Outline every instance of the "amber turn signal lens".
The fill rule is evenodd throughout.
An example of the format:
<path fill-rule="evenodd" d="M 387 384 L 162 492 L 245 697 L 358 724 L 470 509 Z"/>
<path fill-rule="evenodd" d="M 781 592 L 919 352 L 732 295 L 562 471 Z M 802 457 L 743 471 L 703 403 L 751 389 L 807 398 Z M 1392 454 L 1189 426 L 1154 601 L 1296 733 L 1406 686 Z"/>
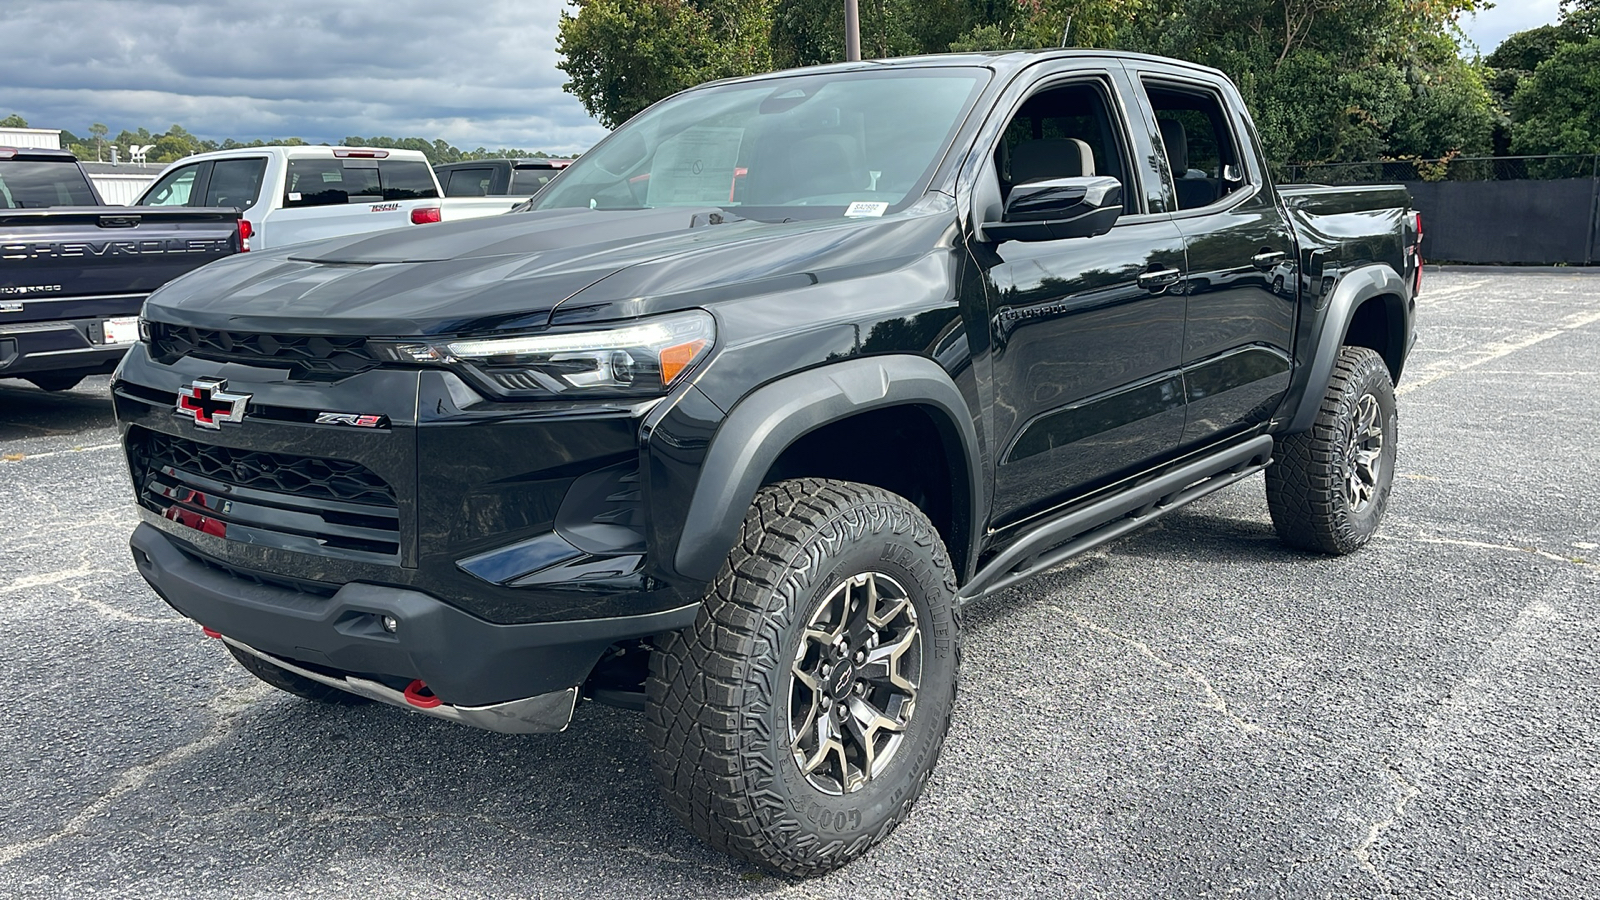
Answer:
<path fill-rule="evenodd" d="M 659 354 L 662 385 L 672 385 L 679 376 L 693 364 L 698 354 L 708 343 L 704 340 L 696 340 L 663 349 Z"/>

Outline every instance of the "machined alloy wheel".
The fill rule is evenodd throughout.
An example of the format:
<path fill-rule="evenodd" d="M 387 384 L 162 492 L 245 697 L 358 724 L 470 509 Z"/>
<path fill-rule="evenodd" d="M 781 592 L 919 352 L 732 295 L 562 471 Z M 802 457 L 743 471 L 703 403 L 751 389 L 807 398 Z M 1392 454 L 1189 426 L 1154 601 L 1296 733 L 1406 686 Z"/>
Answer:
<path fill-rule="evenodd" d="M 1393 482 L 1397 445 L 1397 417 L 1393 384 L 1386 361 L 1371 348 L 1345 346 L 1341 350 L 1311 429 L 1279 439 L 1274 450 L 1275 463 L 1266 470 L 1267 498 L 1274 526 L 1281 540 L 1293 547 L 1333 554 L 1348 554 L 1368 542 L 1376 531 L 1386 509 Z"/>
<path fill-rule="evenodd" d="M 938 758 L 954 703 L 960 648 L 954 574 L 937 530 L 919 509 L 903 497 L 863 484 L 809 478 L 778 482 L 759 491 L 723 568 L 709 589 L 694 627 L 657 638 L 647 683 L 646 734 L 652 745 L 652 765 L 667 804 L 690 829 L 714 847 L 789 876 L 811 876 L 833 871 L 865 853 L 903 820 L 919 797 Z"/>
<path fill-rule="evenodd" d="M 1357 401 L 1344 453 L 1346 502 L 1352 512 L 1364 511 L 1373 501 L 1383 473 L 1384 423 L 1379 401 L 1370 393 L 1366 393 Z"/>
<path fill-rule="evenodd" d="M 891 763 L 914 713 L 922 663 L 922 641 L 916 613 L 905 588 L 887 574 L 869 572 L 847 579 L 821 602 L 806 627 L 791 672 L 790 709 L 790 740 L 794 760 L 810 784 L 827 794 L 847 794 L 861 789 Z"/>

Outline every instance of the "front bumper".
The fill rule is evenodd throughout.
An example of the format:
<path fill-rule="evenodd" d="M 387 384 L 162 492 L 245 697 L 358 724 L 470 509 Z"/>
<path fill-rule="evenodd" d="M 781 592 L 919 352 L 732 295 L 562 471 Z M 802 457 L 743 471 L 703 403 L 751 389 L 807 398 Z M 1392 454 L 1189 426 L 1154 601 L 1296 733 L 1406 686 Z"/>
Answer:
<path fill-rule="evenodd" d="M 84 319 L 29 323 L 0 324 L 0 378 L 17 377 L 59 372 L 80 372 L 84 374 L 103 374 L 111 372 L 132 344 L 105 344 L 101 319 Z"/>
<path fill-rule="evenodd" d="M 391 703 L 392 698 L 356 688 L 372 684 L 398 694 L 392 683 L 422 680 L 442 702 L 459 711 L 521 702 L 580 687 L 602 652 L 613 643 L 687 627 L 694 622 L 697 605 L 637 615 L 540 623 L 498 624 L 481 619 L 421 591 L 354 582 L 339 587 L 331 596 L 305 591 L 267 575 L 225 570 L 150 524 L 139 525 L 130 542 L 140 574 L 177 611 L 275 663 L 295 663 L 298 673 L 315 672 L 319 681 Z M 448 717 L 494 730 L 518 730 L 484 723 L 515 724 L 515 716 L 482 709 Z M 538 702 L 537 720 L 548 724 L 554 699 Z M 384 630 L 382 619 L 389 615 L 399 623 L 393 634 Z"/>

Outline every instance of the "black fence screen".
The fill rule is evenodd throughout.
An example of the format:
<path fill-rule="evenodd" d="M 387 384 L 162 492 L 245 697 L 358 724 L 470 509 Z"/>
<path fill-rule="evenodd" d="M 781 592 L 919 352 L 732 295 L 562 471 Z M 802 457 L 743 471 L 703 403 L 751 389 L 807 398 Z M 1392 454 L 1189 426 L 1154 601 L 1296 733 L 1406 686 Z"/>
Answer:
<path fill-rule="evenodd" d="M 1546 156 L 1532 157 L 1464 158 L 1429 161 L 1389 161 L 1347 164 L 1284 166 L 1281 174 L 1286 182 L 1332 184 L 1402 183 L 1409 189 L 1424 220 L 1424 257 L 1431 262 L 1490 264 L 1590 265 L 1600 261 L 1600 156 Z"/>

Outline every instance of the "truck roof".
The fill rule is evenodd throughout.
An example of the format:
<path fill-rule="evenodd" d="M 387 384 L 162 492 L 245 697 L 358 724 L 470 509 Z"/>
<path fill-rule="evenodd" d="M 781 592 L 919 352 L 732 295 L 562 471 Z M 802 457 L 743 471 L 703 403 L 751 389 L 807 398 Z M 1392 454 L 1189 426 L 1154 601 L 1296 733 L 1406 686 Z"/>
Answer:
<path fill-rule="evenodd" d="M 235 148 L 200 153 L 185 157 L 177 162 L 185 163 L 208 160 L 265 156 L 286 158 L 332 158 L 341 153 L 358 158 L 374 153 L 384 154 L 382 158 L 418 160 L 426 162 L 426 156 L 420 151 L 396 148 L 374 147 L 354 147 L 315 145 L 301 145 L 293 146 L 275 145 L 273 146 Z"/>
<path fill-rule="evenodd" d="M 7 146 L 0 146 L 0 160 L 8 160 L 13 159 L 35 161 L 70 162 L 77 163 L 77 157 L 69 151 L 56 149 L 25 147 L 16 148 Z"/>
<path fill-rule="evenodd" d="M 858 71 L 893 68 L 983 67 L 1006 75 L 1043 60 L 1080 58 L 1093 59 L 1139 60 L 1186 68 L 1213 75 L 1222 75 L 1217 69 L 1170 58 L 1134 52 L 1083 48 L 1046 48 L 1029 50 L 972 52 L 933 54 L 856 61 L 805 67 L 718 80 L 706 84 L 724 84 L 803 74 Z"/>

